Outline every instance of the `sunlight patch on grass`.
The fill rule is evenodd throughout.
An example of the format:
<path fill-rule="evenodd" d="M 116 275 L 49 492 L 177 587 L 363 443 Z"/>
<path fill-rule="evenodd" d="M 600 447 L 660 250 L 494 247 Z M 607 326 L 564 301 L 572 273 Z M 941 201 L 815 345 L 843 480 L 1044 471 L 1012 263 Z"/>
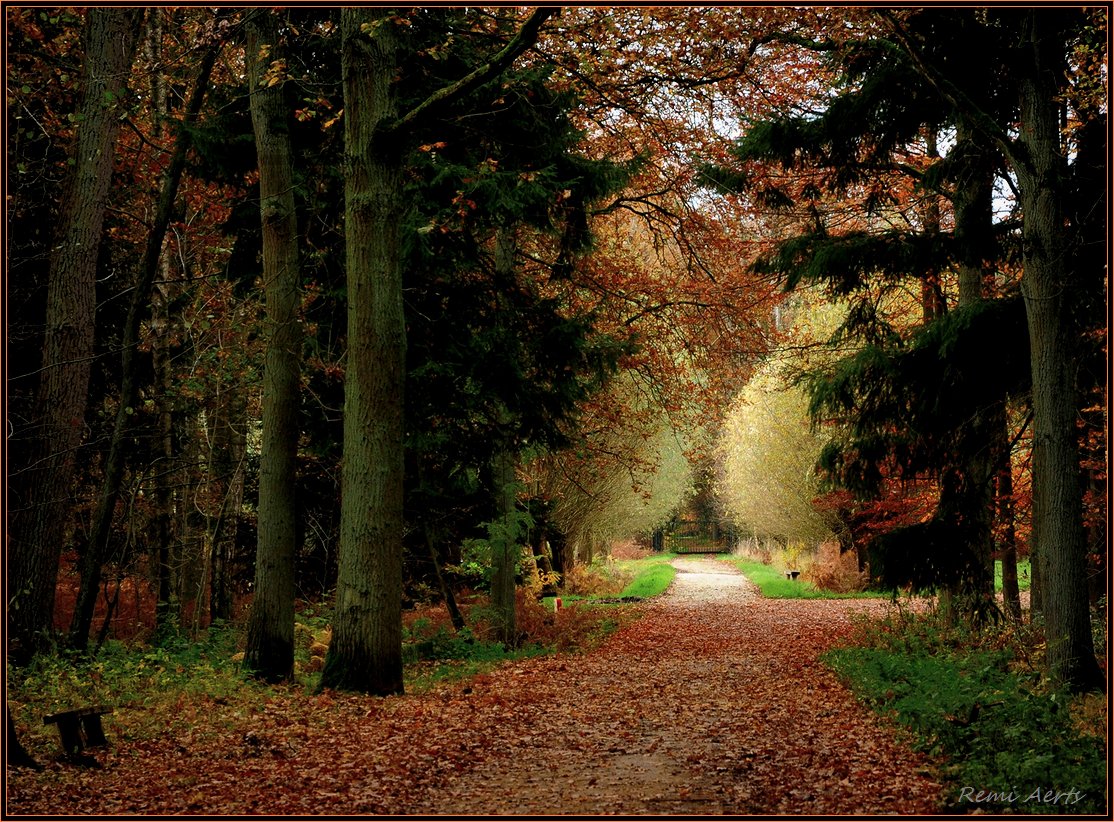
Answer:
<path fill-rule="evenodd" d="M 1029 591 L 1031 583 L 1031 564 L 1029 559 L 1018 559 L 1017 564 L 1018 587 L 1020 591 Z M 1002 560 L 995 560 L 995 591 L 1002 591 Z"/>

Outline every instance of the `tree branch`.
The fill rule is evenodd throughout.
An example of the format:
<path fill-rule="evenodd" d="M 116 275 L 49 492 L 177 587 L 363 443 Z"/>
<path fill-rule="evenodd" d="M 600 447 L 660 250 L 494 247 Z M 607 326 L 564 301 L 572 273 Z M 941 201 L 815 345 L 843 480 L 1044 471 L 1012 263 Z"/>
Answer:
<path fill-rule="evenodd" d="M 909 36 L 892 12 L 884 10 L 878 14 L 888 25 L 906 54 L 920 73 L 955 110 L 969 118 L 972 126 L 980 131 L 997 144 L 1016 168 L 1027 168 L 1028 164 L 1020 148 L 990 115 L 941 72 L 930 64 Z"/>
<path fill-rule="evenodd" d="M 545 21 L 559 11 L 558 7 L 537 8 L 511 41 L 489 61 L 455 82 L 436 91 L 419 104 L 397 120 L 384 128 L 384 133 L 392 134 L 411 127 L 420 121 L 432 117 L 451 103 L 499 75 L 518 57 L 534 44 Z"/>

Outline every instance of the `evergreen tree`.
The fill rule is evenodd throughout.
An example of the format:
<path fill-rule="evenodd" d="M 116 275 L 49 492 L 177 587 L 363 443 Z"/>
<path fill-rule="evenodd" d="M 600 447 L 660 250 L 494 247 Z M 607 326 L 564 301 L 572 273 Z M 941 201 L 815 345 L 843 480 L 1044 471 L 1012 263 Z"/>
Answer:
<path fill-rule="evenodd" d="M 863 493 L 876 493 L 885 469 L 937 479 L 941 491 L 932 530 L 946 533 L 954 558 L 937 551 L 920 566 L 892 558 L 872 565 L 891 584 L 940 585 L 988 605 L 993 579 L 987 420 L 1016 385 L 995 380 L 996 393 L 976 399 L 941 383 L 955 380 L 953 373 L 984 371 L 979 360 L 986 351 L 968 344 L 969 334 L 957 333 L 974 323 L 984 330 L 973 344 L 986 344 L 985 323 L 1001 313 L 977 311 L 948 322 L 942 281 L 945 271 L 957 271 L 961 312 L 982 301 L 988 263 L 1000 255 L 989 212 L 993 156 L 906 61 L 880 40 L 852 40 L 829 52 L 845 74 L 843 87 L 820 115 L 791 117 L 756 125 L 734 149 L 740 163 L 776 161 L 792 169 L 821 168 L 826 190 L 807 185 L 792 197 L 783 189 L 758 188 L 761 197 L 790 207 L 812 199 L 815 217 L 805 233 L 786 241 L 757 264 L 759 269 L 783 277 L 789 288 L 802 280 L 818 281 L 854 301 L 842 336 L 857 337 L 865 348 L 836 372 L 812 376 L 813 414 L 851 420 L 851 439 L 828 447 L 825 463 L 835 478 Z M 972 42 L 977 29 L 965 16 L 928 11 L 916 19 L 923 31 L 949 34 L 933 42 L 935 48 L 973 73 L 990 71 Z M 921 280 L 924 322 L 943 325 L 911 340 L 879 318 L 876 308 L 880 293 L 902 286 L 910 278 Z M 830 231 L 822 216 L 824 196 L 851 196 L 866 189 L 857 228 Z M 885 193 L 903 176 L 915 179 L 918 203 L 914 209 Z M 757 188 L 747 177 L 712 169 L 720 181 L 736 188 Z M 943 159 L 936 149 L 940 129 L 953 129 L 956 143 Z M 943 193 L 952 201 L 952 231 L 942 230 L 939 199 Z M 908 228 L 891 228 L 877 217 L 905 210 Z M 926 354 L 948 364 L 948 369 L 919 372 Z M 944 417 L 932 408 L 946 397 L 958 407 Z M 926 166 L 919 170 L 907 161 L 920 148 Z M 886 539 L 874 547 L 881 549 L 903 543 Z M 902 579 L 897 570 L 915 572 L 915 578 Z M 935 426 L 945 418 L 952 427 L 942 431 Z"/>
<path fill-rule="evenodd" d="M 1018 181 L 1024 272 L 1020 283 L 1027 315 L 1035 434 L 1034 539 L 1042 577 L 1055 577 L 1054 616 L 1050 616 L 1050 674 L 1059 681 L 1086 688 L 1097 680 L 1082 583 L 1083 554 L 1077 433 L 1073 421 L 1078 408 L 1073 359 L 1080 329 L 1066 310 L 1080 276 L 1065 265 L 1076 227 L 1064 219 L 1067 164 L 1061 141 L 1057 107 L 1069 89 L 1065 81 L 1068 54 L 1087 18 L 1086 13 L 927 9 L 880 13 L 890 36 L 870 38 L 837 51 L 851 83 L 818 117 L 791 118 L 754 129 L 737 147 L 739 160 L 774 159 L 794 168 L 813 163 L 830 170 L 831 191 L 846 191 L 874 168 L 894 168 L 892 151 L 912 142 L 918 128 L 952 128 L 957 141 L 950 154 L 919 177 L 923 190 L 948 194 L 953 204 L 955 229 L 949 233 L 846 232 L 831 236 L 820 218 L 811 231 L 784 244 L 764 265 L 787 276 L 790 285 L 802 276 L 825 280 L 840 293 L 863 291 L 870 278 L 930 274 L 951 263 L 961 275 L 960 316 L 918 338 L 911 350 L 929 344 L 939 332 L 938 354 L 960 372 L 980 373 L 978 351 L 951 358 L 964 336 L 950 339 L 952 333 L 998 313 L 981 306 L 987 263 L 1001 256 L 985 221 L 988 170 L 1004 157 Z M 877 396 L 853 411 L 853 447 L 829 452 L 829 464 L 851 477 L 875 480 L 883 463 L 901 469 L 912 468 L 934 421 L 907 416 L 920 404 L 922 414 L 936 408 L 914 401 L 889 420 L 892 436 L 879 416 L 872 428 L 862 406 L 886 408 L 887 398 L 928 388 L 930 394 L 957 380 L 950 370 L 939 374 L 940 383 L 930 383 L 921 373 L 904 367 L 906 342 L 878 320 L 867 303 L 851 319 L 871 347 L 846 365 L 843 383 L 814 382 L 819 404 L 853 410 L 848 385 L 859 400 Z M 956 419 L 958 447 L 940 458 L 941 498 L 935 519 L 922 529 L 920 541 L 928 552 L 960 536 L 970 549 L 975 533 L 985 534 L 986 485 L 991 477 L 983 453 L 1000 401 L 968 404 L 964 423 Z M 982 578 L 975 593 L 985 590 L 987 572 L 962 561 L 947 574 Z M 751 182 L 745 175 L 712 170 L 722 184 L 744 187 Z M 990 335 L 1005 360 L 1013 351 L 1006 333 Z M 943 558 L 937 551 L 925 559 L 938 579 Z M 783 190 L 765 190 L 766 200 L 791 203 Z M 1023 126 L 1015 139 L 1005 126 L 1019 118 Z M 1019 382 L 995 380 L 1000 389 L 1016 392 Z M 896 535 L 878 547 L 893 547 L 901 542 Z M 976 547 L 966 558 L 983 555 Z"/>
<path fill-rule="evenodd" d="M 451 117 L 436 126 L 438 148 L 418 152 L 410 201 L 417 204 L 416 244 L 409 265 L 416 281 L 409 329 L 408 442 L 421 484 L 409 509 L 419 533 L 455 533 L 459 539 L 491 535 L 493 600 L 505 643 L 514 643 L 514 570 L 523 546 L 525 517 L 515 502 L 514 475 L 520 452 L 560 445 L 571 414 L 613 368 L 620 346 L 594 329 L 592 316 L 579 315 L 561 296 L 566 269 L 587 246 L 586 209 L 622 184 L 627 170 L 609 162 L 590 162 L 573 151 L 579 136 L 566 116 L 576 100 L 547 88 L 547 73 L 534 69 L 506 73 L 503 87 L 469 99 L 470 116 Z M 473 476 L 476 506 L 461 506 L 461 478 Z"/>
<path fill-rule="evenodd" d="M 1040 567 L 1048 646 L 1047 669 L 1054 680 L 1076 689 L 1100 688 L 1104 679 L 1094 655 L 1086 583 L 1086 539 L 1083 525 L 1079 438 L 1076 423 L 1080 406 L 1079 358 L 1083 328 L 1074 309 L 1094 291 L 1087 285 L 1098 271 L 1077 268 L 1071 249 L 1084 245 L 1089 221 L 1073 222 L 1068 215 L 1081 213 L 1067 206 L 1073 160 L 1062 128 L 1066 101 L 1075 100 L 1070 113 L 1087 130 L 1098 112 L 1086 102 L 1098 81 L 1094 66 L 1075 72 L 1071 64 L 1081 42 L 1093 48 L 1094 29 L 1105 28 L 1107 12 L 1078 9 L 990 10 L 979 18 L 985 39 L 983 48 L 1002 67 L 996 78 L 1009 79 L 1008 89 L 1016 95 L 1019 125 L 1016 136 L 1010 131 L 1014 120 L 1002 121 L 971 88 L 973 78 L 936 58 L 920 33 L 892 15 L 888 18 L 894 37 L 917 70 L 984 139 L 995 144 L 1016 176 L 1022 215 L 1023 276 L 1021 281 L 1030 337 L 1034 442 L 1033 467 L 1033 539 Z"/>

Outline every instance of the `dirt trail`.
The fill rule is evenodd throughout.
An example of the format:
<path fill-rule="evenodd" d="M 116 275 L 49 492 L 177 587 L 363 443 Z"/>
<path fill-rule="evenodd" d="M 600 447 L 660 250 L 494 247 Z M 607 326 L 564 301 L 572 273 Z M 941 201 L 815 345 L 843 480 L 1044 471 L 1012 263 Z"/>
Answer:
<path fill-rule="evenodd" d="M 850 630 L 850 613 L 887 607 L 881 601 L 766 601 L 731 565 L 710 559 L 676 559 L 677 579 L 667 595 L 642 605 L 643 615 L 589 653 L 517 661 L 469 681 L 424 694 L 387 698 L 280 691 L 249 712 L 215 699 L 183 707 L 184 715 L 168 718 L 164 737 L 140 742 L 118 737 L 99 754 L 102 768 L 89 770 L 51 762 L 42 774 L 9 771 L 7 811 L 23 814 L 136 815 L 491 815 L 932 814 L 940 787 L 922 774 L 922 763 L 848 693 L 816 657 Z"/>
<path fill-rule="evenodd" d="M 920 772 L 922 763 L 860 706 L 816 657 L 849 628 L 848 614 L 885 606 L 865 601 L 766 601 L 733 566 L 710 559 L 675 559 L 679 574 L 667 595 L 649 606 L 644 617 L 590 654 L 572 659 L 538 661 L 544 683 L 542 734 L 525 742 L 510 735 L 499 739 L 492 757 L 471 772 L 457 775 L 429 793 L 410 811 L 419 814 L 588 814 L 845 814 L 932 813 L 939 787 Z"/>

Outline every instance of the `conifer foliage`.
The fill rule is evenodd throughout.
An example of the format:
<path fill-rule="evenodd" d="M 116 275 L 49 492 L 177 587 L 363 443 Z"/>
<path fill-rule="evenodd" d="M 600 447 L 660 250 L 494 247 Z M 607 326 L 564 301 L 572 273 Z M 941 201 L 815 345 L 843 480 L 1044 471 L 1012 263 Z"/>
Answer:
<path fill-rule="evenodd" d="M 390 695 L 402 690 L 402 609 L 431 597 L 452 600 L 467 585 L 490 597 L 492 629 L 506 647 L 523 642 L 515 606 L 532 561 L 565 576 L 608 549 L 611 538 L 657 535 L 692 498 L 710 512 L 716 436 L 793 420 L 735 462 L 772 489 L 748 524 L 817 540 L 835 536 L 887 585 L 945 589 L 958 615 L 992 613 L 991 560 L 1028 550 L 1035 561 L 1033 601 L 1050 626 L 1049 673 L 1079 689 L 1099 683 L 1086 607 L 1105 566 L 1106 17 L 1105 10 L 791 7 L 369 7 L 70 9 L 6 7 L 9 132 L 8 424 L 9 622 L 14 662 L 51 648 L 66 625 L 71 648 L 91 654 L 114 634 L 147 628 L 156 643 L 198 633 L 211 621 L 247 622 L 246 667 L 269 681 L 293 676 L 295 599 L 326 600 L 335 612 L 321 687 Z M 804 289 L 839 306 L 841 321 L 807 369 L 784 322 Z"/>
<path fill-rule="evenodd" d="M 1031 405 L 1036 435 L 1035 499 L 1058 499 L 1035 507 L 1034 551 L 1043 577 L 1061 580 L 1046 590 L 1050 627 L 1068 650 L 1050 654 L 1050 672 L 1059 680 L 1084 689 L 1097 681 L 1083 582 L 1077 432 L 1070 419 L 1080 408 L 1072 354 L 1090 331 L 1086 321 L 1066 313 L 1066 294 L 1080 293 L 1088 272 L 1070 268 L 1058 250 L 1081 242 L 1083 226 L 1063 219 L 1071 135 L 1052 133 L 1053 100 L 1088 82 L 1069 68 L 1074 50 L 1095 21 L 1085 13 L 923 9 L 881 13 L 862 38 L 826 37 L 809 43 L 843 74 L 839 90 L 815 112 L 792 113 L 752 126 L 734 147 L 734 162 L 706 169 L 715 184 L 797 217 L 797 231 L 757 261 L 755 269 L 778 276 L 789 289 L 809 281 L 854 300 L 839 339 L 858 340 L 858 352 L 809 377 L 813 416 L 843 422 L 843 429 L 825 449 L 820 462 L 834 482 L 863 496 L 878 495 L 884 482 L 927 480 L 937 485 L 938 501 L 933 519 L 875 539 L 874 573 L 890 586 L 944 587 L 967 598 L 973 615 L 987 613 L 991 576 L 992 477 L 1010 457 L 1000 432 L 1007 402 Z M 882 308 L 908 281 L 920 282 L 922 322 L 895 324 Z M 1002 192 L 1014 185 L 1019 193 L 1013 213 L 994 215 L 991 194 L 995 174 Z M 1106 116 L 1085 104 L 1075 104 L 1067 113 L 1080 131 Z M 1025 69 L 1018 72 L 1018 42 L 1026 50 Z M 1009 137 L 1009 124 L 1021 117 L 1020 136 Z M 941 157 L 941 135 L 951 144 Z"/>

